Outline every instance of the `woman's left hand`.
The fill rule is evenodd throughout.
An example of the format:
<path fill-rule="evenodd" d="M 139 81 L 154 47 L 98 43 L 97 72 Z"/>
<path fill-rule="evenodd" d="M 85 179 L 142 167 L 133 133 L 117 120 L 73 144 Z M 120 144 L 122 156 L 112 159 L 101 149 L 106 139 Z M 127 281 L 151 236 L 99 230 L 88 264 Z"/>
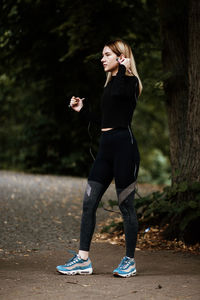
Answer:
<path fill-rule="evenodd" d="M 127 71 L 131 74 L 132 73 L 130 67 L 130 59 L 129 58 L 121 57 L 123 58 L 118 58 L 118 61 L 121 65 L 122 63 L 126 68 Z"/>
<path fill-rule="evenodd" d="M 121 57 L 123 58 L 118 58 L 118 62 L 121 64 L 125 65 L 126 69 L 129 70 L 130 68 L 130 59 L 129 58 Z"/>

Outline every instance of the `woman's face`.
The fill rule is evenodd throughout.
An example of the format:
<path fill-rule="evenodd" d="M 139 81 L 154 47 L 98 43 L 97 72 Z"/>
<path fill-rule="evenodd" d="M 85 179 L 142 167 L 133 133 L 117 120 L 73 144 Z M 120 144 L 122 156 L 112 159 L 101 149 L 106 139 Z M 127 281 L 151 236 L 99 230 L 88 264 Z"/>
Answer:
<path fill-rule="evenodd" d="M 105 73 L 106 72 L 111 72 L 113 76 L 114 75 L 117 73 L 119 64 L 116 60 L 117 56 L 108 46 L 105 46 L 102 53 L 103 57 L 102 57 L 101 61 L 103 65 Z"/>

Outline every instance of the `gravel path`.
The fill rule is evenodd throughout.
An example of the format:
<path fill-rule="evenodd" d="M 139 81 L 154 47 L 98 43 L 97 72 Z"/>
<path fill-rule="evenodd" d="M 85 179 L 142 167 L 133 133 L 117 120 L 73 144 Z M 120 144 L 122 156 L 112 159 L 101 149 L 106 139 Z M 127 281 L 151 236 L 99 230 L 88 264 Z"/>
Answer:
<path fill-rule="evenodd" d="M 86 179 L 82 178 L 66 176 L 36 175 L 21 173 L 4 171 L 0 171 L 0 224 L 1 228 L 0 233 L 0 256 L 7 255 L 18 252 L 31 251 L 46 249 L 59 248 L 64 246 L 68 248 L 74 248 L 78 246 L 80 223 L 81 218 L 82 202 L 86 184 Z M 108 199 L 116 200 L 115 184 L 111 184 L 105 193 L 102 199 L 104 206 Z M 110 214 L 99 207 L 97 211 L 97 221 L 96 232 L 98 229 L 98 223 L 107 218 Z M 148 194 L 149 188 L 153 190 L 152 186 L 148 185 L 142 185 L 142 194 Z M 154 187 L 155 191 L 158 187 Z"/>
<path fill-rule="evenodd" d="M 34 175 L 12 172 L 0 171 L 0 215 L 1 213 L 0 224 L 1 228 L 0 235 L 0 255 L 12 254 L 16 252 L 33 251 L 37 250 L 57 248 L 65 246 L 74 248 L 78 246 L 79 232 L 81 215 L 82 201 L 86 183 L 86 179 L 74 177 L 38 175 Z M 103 201 L 109 198 L 115 199 L 115 191 L 114 186 L 112 183 L 103 198 Z M 107 213 L 100 207 L 97 212 L 97 223 L 107 217 Z"/>
<path fill-rule="evenodd" d="M 200 288 L 199 284 L 200 274 L 200 256 L 183 253 L 173 253 L 173 251 L 136 251 L 137 276 L 126 279 L 112 277 L 112 271 L 118 264 L 124 254 L 123 246 L 92 242 L 90 256 L 93 262 L 94 272 L 93 276 L 75 276 L 71 277 L 59 275 L 55 270 L 55 265 L 64 263 L 71 255 L 65 250 L 70 249 L 77 250 L 78 246 L 81 211 L 83 194 L 85 189 L 86 179 L 63 176 L 32 175 L 12 172 L 0 171 L 0 285 L 0 300 L 7 300 L 47 300 L 85 299 L 98 300 L 122 299 L 151 300 L 200 300 Z M 116 199 L 115 187 L 112 183 L 104 195 L 103 200 Z M 97 212 L 97 223 L 107 218 L 109 213 L 100 208 Z M 148 185 L 142 185 L 142 195 L 150 192 Z"/>

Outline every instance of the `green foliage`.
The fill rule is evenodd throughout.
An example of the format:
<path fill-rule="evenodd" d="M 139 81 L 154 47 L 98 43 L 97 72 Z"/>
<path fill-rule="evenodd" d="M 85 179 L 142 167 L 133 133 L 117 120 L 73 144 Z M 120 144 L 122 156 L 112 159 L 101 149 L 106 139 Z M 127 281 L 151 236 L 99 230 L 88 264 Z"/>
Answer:
<path fill-rule="evenodd" d="M 184 240 L 188 243 L 199 242 L 200 240 L 198 235 L 199 229 L 195 226 L 200 223 L 200 182 L 195 182 L 191 183 L 183 182 L 178 185 L 170 186 L 165 187 L 162 192 L 156 191 L 144 197 L 135 197 L 134 203 L 140 227 L 145 227 L 153 225 L 158 225 L 163 226 L 168 224 L 166 235 L 167 238 L 178 238 Z M 120 231 L 123 230 L 123 222 L 113 222 L 109 225 L 103 227 L 102 232 L 113 232 L 116 230 Z M 117 201 L 109 200 L 108 203 L 111 208 L 117 205 Z M 181 201 L 174 201 L 178 194 L 180 197 Z M 195 237 L 190 234 L 191 230 L 195 233 Z"/>
<path fill-rule="evenodd" d="M 87 132 L 87 128 L 82 123 L 77 113 L 71 111 L 67 106 L 71 97 L 75 95 L 85 97 L 94 110 L 98 110 L 105 78 L 100 62 L 102 48 L 108 40 L 119 38 L 127 40 L 132 47 L 137 67 L 143 86 L 143 92 L 138 102 L 132 125 L 133 132 L 138 142 L 141 158 L 139 178 L 140 182 L 170 183 L 169 150 L 168 132 L 163 81 L 172 75 L 162 71 L 161 57 L 160 28 L 157 1 L 131 0 L 72 1 L 66 0 L 50 1 L 34 0 L 2 0 L 0 8 L 0 168 L 24 170 L 40 173 L 54 173 L 87 176 L 92 160 L 89 153 L 90 141 Z M 139 216 L 145 220 L 173 220 L 177 219 L 181 232 L 185 231 L 192 222 L 198 218 L 200 197 L 198 183 L 181 183 L 163 191 L 163 193 L 155 193 L 136 202 Z M 92 151 L 96 154 L 99 134 L 93 126 L 91 132 L 93 139 Z M 183 196 L 183 201 L 173 201 L 179 194 L 186 195 L 191 190 L 192 199 Z"/>
<path fill-rule="evenodd" d="M 193 223 L 200 219 L 200 183 L 198 182 L 189 183 L 183 182 L 170 187 L 165 187 L 163 192 L 156 192 L 146 197 L 140 198 L 136 200 L 136 208 L 138 212 L 138 216 L 142 222 L 147 223 L 159 224 L 161 221 L 161 224 L 169 224 L 168 232 L 171 230 L 176 231 L 176 237 L 183 238 Z M 176 198 L 181 199 L 181 201 L 175 201 Z M 197 228 L 193 228 L 195 232 Z"/>
<path fill-rule="evenodd" d="M 92 1 L 69 0 L 47 1 L 19 0 L 14 2 L 10 0 L 2 0 L 0 14 L 0 152 L 0 168 L 27 170 L 32 172 L 69 174 L 87 176 L 91 160 L 89 153 L 90 140 L 87 133 L 87 129 L 81 122 L 77 114 L 66 108 L 71 95 L 83 95 L 95 110 L 99 110 L 99 103 L 105 78 L 100 62 L 102 48 L 108 40 L 116 38 L 123 38 L 131 44 L 144 89 L 136 110 L 132 126 L 135 135 L 138 141 L 141 157 L 140 181 L 152 181 L 160 183 L 167 183 L 169 175 L 168 146 L 168 132 L 162 84 L 160 36 L 157 4 L 139 0 L 114 1 L 110 0 Z M 94 155 L 99 136 L 95 128 L 92 128 Z M 113 21 L 120 20 L 120 26 L 113 26 Z"/>

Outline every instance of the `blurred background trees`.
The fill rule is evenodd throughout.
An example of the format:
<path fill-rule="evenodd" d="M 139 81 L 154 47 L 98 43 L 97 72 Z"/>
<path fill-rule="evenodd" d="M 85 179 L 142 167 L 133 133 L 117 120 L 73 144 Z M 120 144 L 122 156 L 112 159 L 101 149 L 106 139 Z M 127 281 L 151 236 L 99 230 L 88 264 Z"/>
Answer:
<path fill-rule="evenodd" d="M 162 81 L 161 51 L 158 8 L 156 2 L 139 0 L 133 1 L 121 1 L 103 0 L 95 2 L 90 0 L 82 1 L 71 1 L 67 0 L 49 1 L 42 0 L 34 1 L 29 0 L 7 1 L 2 0 L 1 4 L 0 21 L 0 68 L 0 168 L 23 170 L 31 172 L 65 174 L 87 176 L 92 160 L 89 153 L 90 139 L 87 132 L 87 128 L 81 121 L 77 113 L 70 110 L 67 106 L 72 95 L 78 95 L 85 97 L 94 111 L 98 109 L 100 98 L 105 80 L 105 74 L 100 62 L 102 49 L 105 43 L 111 39 L 120 38 L 127 40 L 132 46 L 139 74 L 143 83 L 144 89 L 135 113 L 132 127 L 139 144 L 142 160 L 139 180 L 145 182 L 170 183 L 170 178 L 168 130 Z M 92 148 L 94 155 L 97 149 L 99 133 L 93 126 L 90 130 L 92 137 Z"/>
<path fill-rule="evenodd" d="M 81 122 L 78 114 L 67 107 L 72 95 L 85 97 L 94 112 L 99 110 L 100 98 L 105 80 L 105 76 L 100 60 L 104 44 L 111 39 L 121 38 L 129 42 L 132 47 L 138 71 L 144 87 L 134 115 L 132 126 L 141 154 L 141 166 L 139 174 L 139 181 L 170 185 L 161 193 L 156 193 L 147 198 L 137 200 L 136 207 L 142 211 L 143 222 L 169 224 L 166 233 L 169 238 L 177 237 L 192 242 L 199 241 L 200 209 L 199 159 L 200 145 L 199 66 L 200 1 L 196 0 L 179 0 L 175 1 L 161 0 L 154 1 L 146 0 L 103 0 L 99 1 L 39 0 L 2 0 L 0 6 L 0 168 L 20 170 L 31 172 L 87 176 L 92 162 L 89 149 L 92 143 L 92 152 L 96 154 L 100 132 L 93 125 L 90 131 L 92 142 L 88 134 L 86 125 Z"/>

